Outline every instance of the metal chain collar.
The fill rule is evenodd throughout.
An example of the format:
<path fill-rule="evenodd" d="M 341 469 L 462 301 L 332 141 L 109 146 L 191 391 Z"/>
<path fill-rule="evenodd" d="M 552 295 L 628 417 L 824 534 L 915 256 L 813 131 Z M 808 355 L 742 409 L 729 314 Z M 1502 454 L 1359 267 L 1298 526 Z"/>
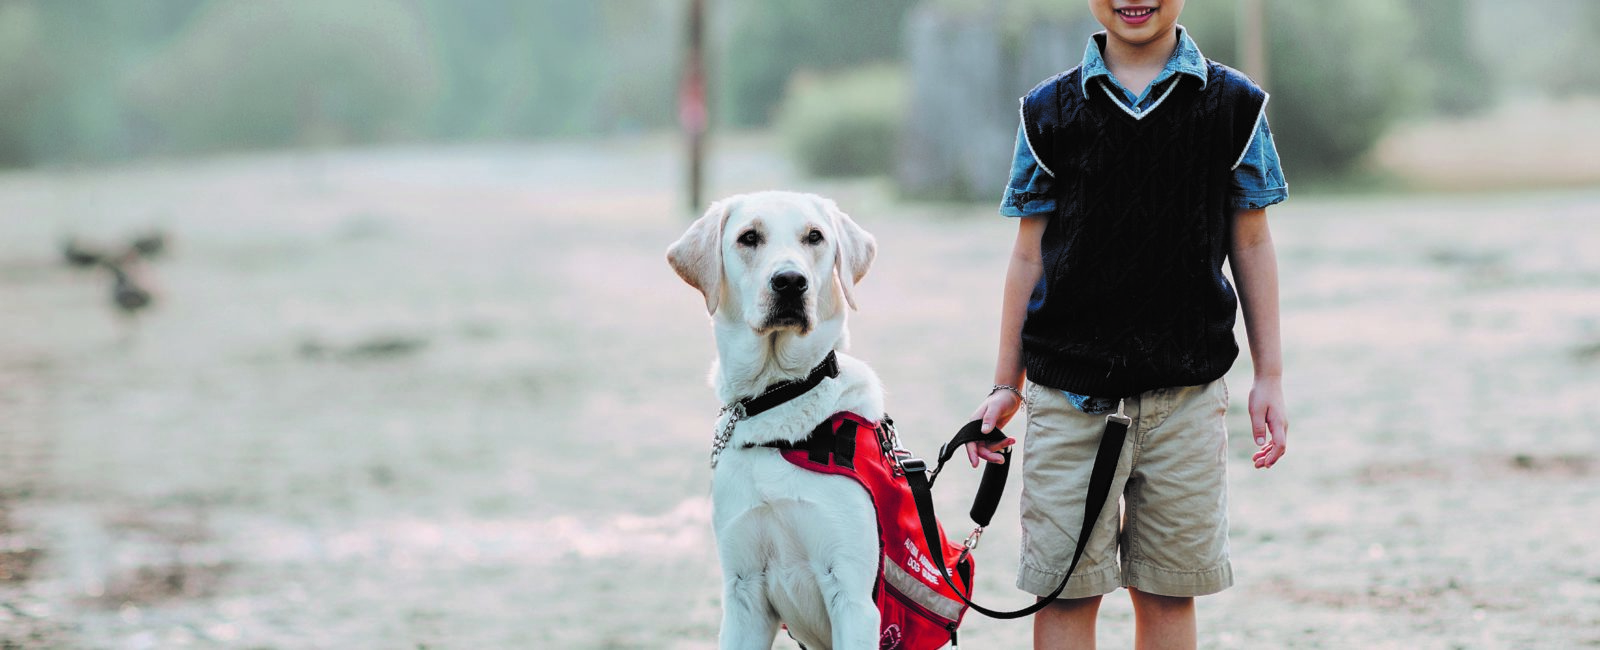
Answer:
<path fill-rule="evenodd" d="M 742 400 L 723 407 L 719 411 L 719 416 L 723 414 L 729 414 L 728 421 L 717 433 L 714 437 L 710 458 L 710 467 L 714 470 L 718 463 L 720 455 L 729 442 L 738 422 L 746 416 L 745 404 Z"/>
<path fill-rule="evenodd" d="M 711 469 L 715 469 L 721 454 L 729 444 L 737 424 L 742 420 L 765 412 L 810 391 L 827 379 L 836 378 L 839 373 L 836 351 L 829 350 L 821 363 L 812 368 L 805 377 L 792 379 L 770 385 L 760 394 L 736 400 L 720 408 L 719 415 L 729 415 L 728 420 L 714 436 L 710 462 Z M 789 391 L 795 394 L 777 396 L 772 404 L 762 400 L 780 391 Z M 800 388 L 797 392 L 791 389 Z"/>
<path fill-rule="evenodd" d="M 737 423 L 747 417 L 746 405 L 751 402 L 757 400 L 785 387 L 806 381 L 804 379 L 795 379 L 774 384 L 769 386 L 760 394 L 746 398 L 740 399 L 719 409 L 719 417 L 724 414 L 733 413 L 728 421 L 717 433 L 714 437 L 710 461 L 710 467 L 714 470 L 717 465 L 720 455 L 730 441 Z"/>

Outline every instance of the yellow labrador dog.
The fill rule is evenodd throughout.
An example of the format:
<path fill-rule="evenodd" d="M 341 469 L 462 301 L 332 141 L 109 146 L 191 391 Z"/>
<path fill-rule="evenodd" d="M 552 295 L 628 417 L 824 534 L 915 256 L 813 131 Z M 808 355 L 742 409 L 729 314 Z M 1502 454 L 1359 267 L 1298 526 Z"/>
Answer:
<path fill-rule="evenodd" d="M 770 648 L 781 621 L 806 648 L 868 649 L 878 647 L 880 620 L 872 596 L 880 558 L 874 508 L 867 493 L 850 478 L 811 472 L 787 462 L 773 449 L 754 445 L 803 440 L 818 423 L 843 410 L 878 420 L 884 413 L 881 383 L 866 363 L 837 353 L 837 374 L 754 417 L 735 405 L 780 386 L 800 384 L 847 344 L 846 315 L 854 306 L 853 288 L 866 273 L 876 253 L 876 241 L 830 200 L 810 194 L 767 192 L 735 196 L 716 203 L 667 250 L 668 262 L 685 281 L 703 293 L 713 324 L 718 355 L 710 380 L 725 408 L 718 422 L 713 457 L 713 520 L 724 584 L 721 649 Z"/>

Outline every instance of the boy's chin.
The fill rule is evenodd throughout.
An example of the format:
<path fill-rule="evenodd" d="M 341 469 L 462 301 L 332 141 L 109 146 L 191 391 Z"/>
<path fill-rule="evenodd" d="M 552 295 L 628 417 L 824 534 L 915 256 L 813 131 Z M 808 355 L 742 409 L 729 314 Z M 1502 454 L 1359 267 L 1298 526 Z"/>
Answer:
<path fill-rule="evenodd" d="M 1122 24 L 1111 27 L 1107 26 L 1107 31 L 1119 40 L 1134 45 L 1142 46 L 1151 44 L 1161 40 L 1173 29 L 1173 25 L 1160 26 L 1153 23 L 1147 23 L 1143 25 L 1133 26 Z"/>

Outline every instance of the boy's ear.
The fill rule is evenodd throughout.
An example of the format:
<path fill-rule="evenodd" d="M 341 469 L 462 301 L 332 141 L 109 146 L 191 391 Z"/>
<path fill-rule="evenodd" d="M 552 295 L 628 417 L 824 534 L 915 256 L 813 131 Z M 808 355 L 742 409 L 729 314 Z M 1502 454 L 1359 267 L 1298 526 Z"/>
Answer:
<path fill-rule="evenodd" d="M 876 250 L 875 238 L 858 225 L 831 200 L 825 200 L 827 211 L 833 223 L 835 250 L 835 274 L 847 303 L 852 310 L 857 308 L 853 294 L 853 287 L 863 279 L 875 258 Z"/>
<path fill-rule="evenodd" d="M 688 229 L 666 252 L 667 261 L 684 281 L 703 293 L 708 314 L 715 314 L 719 306 L 723 276 L 723 268 L 721 252 L 721 237 L 730 209 L 723 200 L 712 204 L 705 214 L 690 225 Z"/>

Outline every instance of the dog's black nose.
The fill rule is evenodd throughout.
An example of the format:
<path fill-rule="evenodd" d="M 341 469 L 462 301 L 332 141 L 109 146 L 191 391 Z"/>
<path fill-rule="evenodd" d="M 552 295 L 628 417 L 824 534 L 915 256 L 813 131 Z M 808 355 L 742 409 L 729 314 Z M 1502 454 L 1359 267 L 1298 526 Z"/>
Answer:
<path fill-rule="evenodd" d="M 795 271 L 786 271 L 775 274 L 770 281 L 770 287 L 775 293 L 785 296 L 793 296 L 801 294 L 807 289 L 807 280 L 803 274 Z"/>

